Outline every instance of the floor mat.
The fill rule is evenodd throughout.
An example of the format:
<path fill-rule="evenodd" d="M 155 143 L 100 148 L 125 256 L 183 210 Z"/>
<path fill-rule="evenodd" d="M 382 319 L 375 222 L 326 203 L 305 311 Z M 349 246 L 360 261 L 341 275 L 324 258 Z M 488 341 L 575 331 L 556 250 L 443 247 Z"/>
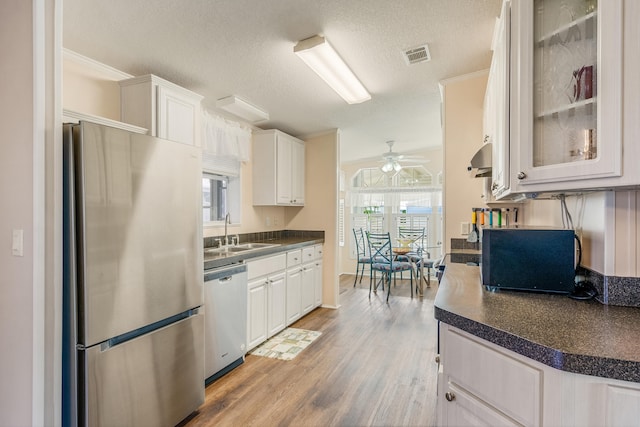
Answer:
<path fill-rule="evenodd" d="M 288 328 L 271 338 L 253 350 L 249 354 L 253 355 L 284 360 L 291 360 L 297 356 L 302 350 L 308 346 L 322 334 L 321 332 L 292 328 Z"/>

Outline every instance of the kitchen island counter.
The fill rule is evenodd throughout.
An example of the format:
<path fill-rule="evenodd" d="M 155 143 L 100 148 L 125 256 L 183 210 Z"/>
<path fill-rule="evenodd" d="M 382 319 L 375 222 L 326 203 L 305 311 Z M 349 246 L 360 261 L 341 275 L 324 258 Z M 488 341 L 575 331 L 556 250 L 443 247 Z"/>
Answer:
<path fill-rule="evenodd" d="M 609 306 L 595 301 L 577 301 L 563 295 L 510 291 L 487 292 L 481 284 L 479 267 L 448 262 L 435 300 L 435 318 L 485 340 L 544 364 L 560 370 L 587 375 L 636 382 L 640 382 L 640 308 Z"/>

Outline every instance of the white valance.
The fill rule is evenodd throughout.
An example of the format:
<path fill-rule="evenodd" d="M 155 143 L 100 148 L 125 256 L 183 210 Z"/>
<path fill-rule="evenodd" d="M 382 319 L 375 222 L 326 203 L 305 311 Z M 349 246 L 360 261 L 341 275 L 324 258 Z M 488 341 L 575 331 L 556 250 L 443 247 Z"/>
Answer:
<path fill-rule="evenodd" d="M 251 136 L 252 132 L 249 127 L 203 111 L 203 151 L 210 156 L 229 159 L 233 159 L 238 162 L 246 162 L 250 160 L 251 154 Z"/>

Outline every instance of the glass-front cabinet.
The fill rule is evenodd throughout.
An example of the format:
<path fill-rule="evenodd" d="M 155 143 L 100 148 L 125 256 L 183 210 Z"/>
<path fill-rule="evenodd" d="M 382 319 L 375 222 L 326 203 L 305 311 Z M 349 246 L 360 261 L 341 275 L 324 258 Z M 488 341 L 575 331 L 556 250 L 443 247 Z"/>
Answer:
<path fill-rule="evenodd" d="M 511 79 L 511 123 L 510 136 L 512 151 L 512 184 L 516 183 L 518 192 L 578 189 L 585 185 L 585 180 L 619 177 L 622 171 L 622 0 L 512 0 Z"/>

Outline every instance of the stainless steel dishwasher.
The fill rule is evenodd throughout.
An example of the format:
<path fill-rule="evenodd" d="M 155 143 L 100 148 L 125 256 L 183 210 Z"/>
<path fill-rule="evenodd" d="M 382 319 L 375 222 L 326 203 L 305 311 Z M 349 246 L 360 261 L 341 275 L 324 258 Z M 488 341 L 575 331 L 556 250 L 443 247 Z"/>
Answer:
<path fill-rule="evenodd" d="M 246 350 L 247 316 L 247 266 L 243 264 L 233 264 L 228 266 L 206 270 L 204 276 L 205 340 L 205 383 L 208 384 L 243 363 Z"/>

